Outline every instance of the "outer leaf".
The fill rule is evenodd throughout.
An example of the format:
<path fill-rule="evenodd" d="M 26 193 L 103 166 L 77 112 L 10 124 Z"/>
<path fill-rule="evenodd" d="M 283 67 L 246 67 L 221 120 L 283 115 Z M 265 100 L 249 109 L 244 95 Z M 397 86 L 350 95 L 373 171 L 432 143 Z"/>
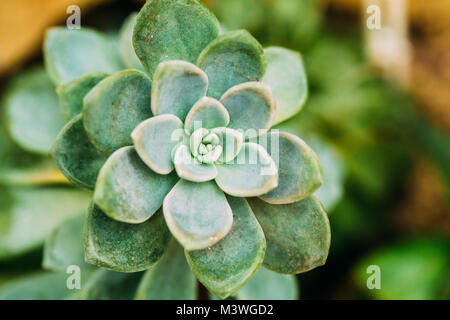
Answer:
<path fill-rule="evenodd" d="M 59 110 L 58 98 L 53 85 L 43 69 L 39 68 L 26 72 L 15 79 L 8 88 L 3 103 L 6 109 L 6 117 L 10 135 L 16 143 L 24 149 L 31 152 L 47 155 L 48 152 L 58 133 L 64 125 L 64 121 Z"/>
<path fill-rule="evenodd" d="M 232 163 L 228 163 L 217 165 L 218 173 L 216 181 L 220 188 L 228 194 L 239 197 L 252 197 L 262 195 L 275 188 L 278 184 L 278 171 L 276 165 L 264 148 L 257 144 L 253 143 L 244 143 L 242 149 Z"/>
<path fill-rule="evenodd" d="M 69 219 L 63 223 L 57 228 L 53 230 L 47 238 L 45 242 L 43 257 L 43 267 L 49 270 L 55 271 L 66 272 L 68 266 L 72 265 L 76 265 L 80 267 L 86 267 L 84 259 L 83 234 L 84 223 L 86 218 L 84 214 Z"/>
<path fill-rule="evenodd" d="M 123 273 L 100 269 L 90 276 L 86 284 L 82 286 L 81 291 L 77 292 L 68 298 L 70 299 L 91 300 L 129 300 L 133 299 L 137 287 L 142 277 L 142 273 Z"/>
<path fill-rule="evenodd" d="M 107 216 L 98 208 L 91 204 L 85 226 L 85 237 L 84 241 L 85 247 L 85 256 L 86 262 L 105 268 L 121 272 L 135 272 L 147 269 L 160 259 L 167 247 L 170 237 L 170 233 L 165 224 L 163 217 L 161 213 L 156 214 L 148 220 L 140 224 L 129 224 L 116 221 L 111 219 Z"/>
<path fill-rule="evenodd" d="M 143 70 L 143 67 L 134 50 L 132 40 L 133 32 L 136 20 L 138 14 L 137 12 L 133 12 L 126 18 L 119 32 L 119 39 L 118 44 L 119 48 L 119 52 L 123 62 L 126 68 L 134 69 Z"/>
<path fill-rule="evenodd" d="M 279 180 L 278 187 L 260 197 L 265 201 L 274 204 L 282 204 L 295 202 L 306 198 L 315 192 L 323 183 L 323 175 L 319 160 L 317 156 L 311 148 L 302 140 L 296 136 L 285 132 L 273 131 L 259 137 L 258 141 L 270 154 L 272 158 L 276 163 L 279 170 Z"/>
<path fill-rule="evenodd" d="M 102 73 L 89 73 L 91 74 L 86 74 L 80 77 L 62 85 L 58 86 L 56 90 L 59 98 L 60 106 L 65 121 L 69 121 L 81 112 L 83 107 L 83 99 L 88 92 L 98 83 L 106 77 L 108 76 L 108 74 Z"/>
<path fill-rule="evenodd" d="M 344 164 L 340 155 L 332 145 L 318 138 L 308 139 L 308 141 L 316 153 L 320 161 L 321 166 L 323 169 L 324 182 L 322 185 L 314 194 L 322 203 L 327 211 L 330 212 L 339 202 L 342 198 L 344 193 L 344 179 L 345 175 Z"/>
<path fill-rule="evenodd" d="M 189 112 L 186 118 L 185 123 L 185 130 L 190 134 L 195 130 L 200 128 L 213 129 L 219 127 L 226 127 L 230 121 L 230 117 L 226 109 L 220 102 L 215 99 L 208 97 L 204 97 L 197 101 Z"/>
<path fill-rule="evenodd" d="M 220 36 L 206 47 L 199 57 L 197 64 L 205 71 L 208 76 L 209 80 L 208 96 L 218 99 L 230 88 L 240 83 L 252 81 L 259 81 L 265 73 L 265 62 L 263 49 L 259 43 L 246 30 L 239 30 L 227 33 Z"/>
<path fill-rule="evenodd" d="M 178 147 L 174 153 L 174 162 L 177 174 L 180 178 L 188 180 L 194 182 L 203 182 L 208 181 L 214 179 L 217 175 L 218 171 L 214 164 L 210 164 L 200 163 L 195 159 L 193 158 L 186 145 L 183 144 Z"/>
<path fill-rule="evenodd" d="M 188 62 L 175 60 L 161 63 L 156 70 L 153 78 L 152 99 L 152 110 L 155 115 L 170 113 L 176 116 L 182 120 L 184 120 L 189 111 L 197 101 L 205 95 L 208 87 L 208 79 L 205 73 L 196 66 Z"/>
<path fill-rule="evenodd" d="M 72 291 L 67 288 L 66 283 L 68 275 L 64 273 L 39 272 L 19 278 L 8 283 L 0 288 L 0 300 L 58 300 L 66 298 Z"/>
<path fill-rule="evenodd" d="M 85 27 L 79 30 L 70 30 L 64 27 L 50 28 L 45 37 L 44 48 L 44 58 L 47 71 L 53 81 L 57 85 L 62 84 L 73 80 L 85 74 L 97 72 L 108 73 L 113 73 L 121 69 L 120 59 L 111 45 L 100 33 Z"/>
<path fill-rule="evenodd" d="M 178 179 L 174 174 L 166 176 L 160 175 L 154 172 L 143 163 L 135 151 L 133 147 L 123 147 L 112 154 L 102 168 L 99 175 L 94 194 L 94 202 L 111 218 L 118 221 L 130 223 L 141 223 L 149 219 L 161 206 L 166 195 L 175 184 Z"/>
<path fill-rule="evenodd" d="M 217 20 L 212 13 L 196 0 L 154 0 L 146 3 L 138 15 L 133 35 L 133 44 L 137 55 L 151 77 L 160 62 L 170 60 L 182 60 L 195 63 L 202 50 L 214 39 L 219 35 L 219 25 Z"/>
<path fill-rule="evenodd" d="M 294 300 L 298 299 L 298 286 L 296 278 L 294 275 L 286 275 L 277 273 L 264 268 L 259 268 L 253 277 L 237 292 L 236 297 L 241 300 Z"/>
<path fill-rule="evenodd" d="M 202 250 L 190 251 L 186 251 L 186 256 L 192 270 L 198 279 L 211 291 L 222 298 L 226 297 L 233 294 L 249 280 L 262 263 L 266 246 L 264 235 L 262 230 L 246 200 L 241 198 L 228 197 L 227 198 L 233 212 L 233 225 L 227 236 L 210 248 Z"/>
<path fill-rule="evenodd" d="M 324 264 L 326 260 L 330 244 L 330 228 L 328 218 L 323 207 L 317 199 L 313 196 L 291 204 L 279 205 L 272 205 L 256 198 L 249 199 L 249 202 L 265 234 L 267 243 L 267 248 L 265 258 L 263 262 L 264 266 L 274 271 L 282 273 L 295 274 L 308 271 Z"/>
<path fill-rule="evenodd" d="M 275 104 L 270 87 L 257 82 L 249 82 L 237 85 L 230 89 L 222 96 L 221 101 L 229 113 L 231 119 L 229 127 L 234 129 L 243 131 L 245 136 L 249 138 L 259 135 L 261 130 L 265 130 L 269 129 L 275 115 Z"/>
<path fill-rule="evenodd" d="M 307 79 L 301 55 L 297 52 L 278 47 L 269 47 L 264 50 L 267 63 L 267 67 L 262 82 L 270 86 L 273 92 L 277 106 L 275 118 L 273 124 L 279 123 L 291 117 L 302 109 L 308 94 Z"/>
<path fill-rule="evenodd" d="M 57 138 L 50 153 L 62 173 L 74 184 L 93 191 L 99 172 L 106 160 L 92 144 L 88 138 L 84 128 L 81 113 L 65 125 Z"/>
<path fill-rule="evenodd" d="M 130 135 L 133 130 L 139 123 L 152 116 L 150 100 L 151 82 L 145 74 L 141 72 L 133 70 L 125 70 L 112 75 L 106 78 L 94 87 L 84 98 L 83 113 L 83 120 L 86 131 L 91 141 L 99 151 L 109 154 L 121 147 L 133 144 Z"/>
<path fill-rule="evenodd" d="M 139 124 L 134 130 L 131 135 L 136 151 L 144 163 L 154 171 L 160 174 L 168 174 L 174 169 L 174 165 L 172 161 L 172 152 L 175 146 L 184 140 L 185 136 L 183 128 L 183 124 L 180 119 L 173 115 L 168 114 L 153 117 Z"/>
<path fill-rule="evenodd" d="M 185 180 L 180 180 L 166 197 L 163 204 L 163 211 L 168 226 L 175 238 L 182 244 L 185 249 L 190 250 L 202 249 L 213 245 L 225 236 L 229 231 L 232 225 L 233 217 L 231 209 L 223 193 L 213 181 L 200 183 L 196 183 Z"/>
<path fill-rule="evenodd" d="M 196 297 L 196 289 L 197 285 L 196 280 L 189 267 L 186 261 L 182 247 L 172 240 L 166 253 L 162 259 L 153 267 L 145 273 L 137 291 L 136 299 L 141 300 L 194 300 Z"/>
<path fill-rule="evenodd" d="M 43 244 L 44 240 L 51 231 L 65 220 L 76 215 L 81 214 L 85 210 L 91 195 L 85 192 L 60 188 L 16 188 L 12 189 L 2 189 L 0 192 L 0 260 L 12 258 L 37 248 Z"/>

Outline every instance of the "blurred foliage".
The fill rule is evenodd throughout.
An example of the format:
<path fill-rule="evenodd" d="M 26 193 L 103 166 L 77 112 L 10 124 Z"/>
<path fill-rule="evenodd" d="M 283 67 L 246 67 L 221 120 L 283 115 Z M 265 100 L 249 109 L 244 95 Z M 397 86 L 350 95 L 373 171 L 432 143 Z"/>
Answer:
<path fill-rule="evenodd" d="M 433 219 L 429 216 L 438 211 L 440 215 L 449 215 L 450 193 L 450 145 L 448 133 L 432 124 L 416 110 L 417 103 L 408 95 L 374 74 L 365 61 L 358 19 L 344 19 L 318 0 L 206 0 L 227 30 L 247 28 L 265 45 L 282 45 L 301 52 L 307 69 L 310 95 L 302 112 L 290 120 L 280 124 L 279 128 L 299 135 L 312 145 L 323 165 L 326 181 L 317 194 L 329 211 L 333 237 L 328 260 L 325 266 L 297 277 L 301 283 L 301 298 L 446 299 L 450 298 L 450 278 L 446 273 L 450 260 L 448 218 Z M 42 257 L 40 248 L 47 238 L 45 267 L 61 271 L 66 263 L 80 258 L 79 246 L 69 239 L 80 226 L 70 227 L 70 219 L 56 228 L 63 221 L 42 217 L 38 226 L 51 219 L 54 226 L 37 230 L 42 231 L 6 261 L 0 261 L 0 298 L 68 298 L 67 292 L 57 289 L 44 292 L 61 273 L 35 273 L 40 268 Z M 2 195 L 0 199 L 0 218 L 9 221 L 39 212 L 51 215 L 53 211 L 35 205 L 41 192 L 49 196 L 74 191 L 60 186 L 31 188 L 24 186 L 61 183 L 48 159 L 23 150 L 10 138 L 5 128 L 0 125 L 0 181 Z M 79 297 L 104 298 L 131 298 L 140 275 L 127 282 L 125 276 L 100 270 L 93 273 Z M 438 71 L 448 80 L 446 73 L 438 69 L 433 55 L 426 55 L 419 74 L 422 84 L 415 87 L 434 87 L 425 94 L 416 93 L 422 106 L 424 101 L 443 114 L 448 114 L 445 83 L 430 76 Z M 118 6 L 90 21 L 103 30 L 113 30 L 132 9 Z M 380 265 L 382 290 L 367 290 L 368 265 Z M 59 247 L 52 240 L 67 233 L 67 247 L 75 246 L 75 256 L 66 255 L 65 246 Z M 291 280 L 286 279 L 286 290 L 274 290 L 273 297 L 296 296 Z M 260 281 L 249 284 L 240 295 L 258 297 Z M 417 157 L 433 167 L 433 175 L 423 175 L 417 167 Z M 111 290 L 126 287 L 122 295 L 114 295 Z M 5 237 L 6 232 L 0 230 L 0 248 Z M 412 9 L 413 18 L 420 17 L 420 10 Z M 332 4 L 334 9 L 340 2 L 355 3 L 360 1 L 339 1 Z M 427 39 L 434 31 L 422 34 Z M 112 286 L 98 286 L 106 281 Z M 421 15 L 430 22 L 429 14 Z M 432 99 L 440 92 L 440 99 Z"/>
<path fill-rule="evenodd" d="M 373 265 L 379 266 L 381 273 L 381 287 L 378 291 L 373 289 L 368 292 L 369 297 L 379 299 L 402 299 L 406 300 L 415 299 L 450 299 L 450 292 L 448 286 L 449 275 L 447 273 L 450 266 L 450 258 L 448 253 L 450 250 L 450 242 L 443 239 L 435 238 L 414 238 L 409 240 L 383 248 L 371 255 L 363 259 L 356 267 L 354 273 L 355 282 L 360 286 L 365 286 L 368 276 L 367 267 Z"/>

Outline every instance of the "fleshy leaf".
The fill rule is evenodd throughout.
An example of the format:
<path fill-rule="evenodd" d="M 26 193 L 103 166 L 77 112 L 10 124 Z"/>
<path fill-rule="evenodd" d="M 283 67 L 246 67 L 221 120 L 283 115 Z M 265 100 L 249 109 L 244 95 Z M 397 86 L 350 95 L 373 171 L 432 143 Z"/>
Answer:
<path fill-rule="evenodd" d="M 241 300 L 294 300 L 298 299 L 298 287 L 296 279 L 294 275 L 286 275 L 277 273 L 263 267 L 258 269 L 254 276 L 237 292 L 236 297 Z"/>
<path fill-rule="evenodd" d="M 60 300 L 64 299 L 74 291 L 68 289 L 66 283 L 68 275 L 69 274 L 63 273 L 43 272 L 39 272 L 15 279 L 0 288 L 0 300 Z"/>
<path fill-rule="evenodd" d="M 106 77 L 108 76 L 108 74 L 102 73 L 90 73 L 82 76 L 67 83 L 60 85 L 56 89 L 59 99 L 61 111 L 64 119 L 68 122 L 77 115 L 82 112 L 83 104 L 83 100 L 86 94 L 97 84 Z"/>
<path fill-rule="evenodd" d="M 76 265 L 80 267 L 84 267 L 88 266 L 84 260 L 83 231 L 85 220 L 85 214 L 82 214 L 69 219 L 61 224 L 60 226 L 52 231 L 45 241 L 43 257 L 43 268 L 54 271 L 66 272 L 67 268 L 72 265 Z"/>
<path fill-rule="evenodd" d="M 210 248 L 192 251 L 186 251 L 186 256 L 191 269 L 202 284 L 215 294 L 223 298 L 233 294 L 249 280 L 262 263 L 264 256 L 266 246 L 264 234 L 249 205 L 245 199 L 227 196 L 228 203 L 231 207 L 233 214 L 233 225 L 227 236 Z"/>
<path fill-rule="evenodd" d="M 131 135 L 136 151 L 144 163 L 157 173 L 165 175 L 169 173 L 174 169 L 174 165 L 172 161 L 172 152 L 175 146 L 177 145 L 185 139 L 185 134 L 183 128 L 183 124 L 180 119 L 173 115 L 169 114 L 165 114 L 150 118 L 137 126 Z"/>
<path fill-rule="evenodd" d="M 118 41 L 119 53 L 126 68 L 134 69 L 143 70 L 143 67 L 134 50 L 132 41 L 133 31 L 138 13 L 137 12 L 133 12 L 126 18 L 119 32 L 119 39 Z"/>
<path fill-rule="evenodd" d="M 97 149 L 104 153 L 110 154 L 121 147 L 132 144 L 131 133 L 138 124 L 152 116 L 150 99 L 151 91 L 151 82 L 145 74 L 141 72 L 133 70 L 125 70 L 112 75 L 106 78 L 98 84 L 88 93 L 84 99 L 83 112 L 83 120 L 86 131 L 91 141 Z"/>
<path fill-rule="evenodd" d="M 47 155 L 56 137 L 64 124 L 59 107 L 58 98 L 55 92 L 55 88 L 46 74 L 44 68 L 37 68 L 26 72 L 14 79 L 5 92 L 5 97 L 2 101 L 6 112 L 6 119 L 10 135 L 17 144 L 24 149 L 31 152 Z"/>
<path fill-rule="evenodd" d="M 255 82 L 247 82 L 233 87 L 226 92 L 220 100 L 228 111 L 231 119 L 228 127 L 234 129 L 243 131 L 245 136 L 249 138 L 254 137 L 260 134 L 260 130 L 265 130 L 269 129 L 273 120 L 275 113 L 275 104 L 270 87 L 261 83 Z"/>
<path fill-rule="evenodd" d="M 61 184 L 68 184 L 69 182 L 61 172 L 54 164 L 52 160 L 43 158 L 38 160 L 36 163 L 26 167 L 5 165 L 0 166 L 0 184 L 11 186 L 39 186 Z"/>
<path fill-rule="evenodd" d="M 15 143 L 7 132 L 5 121 L 0 121 L 0 184 L 11 186 L 39 186 L 61 184 L 67 184 L 68 181 L 54 163 L 48 156 L 44 157 L 26 152 Z"/>
<path fill-rule="evenodd" d="M 76 185 L 86 189 L 93 190 L 100 170 L 106 161 L 106 157 L 100 154 L 98 150 L 94 147 L 88 138 L 84 128 L 81 113 L 66 125 L 57 137 L 50 153 L 52 157 L 61 171 L 67 178 L 71 182 Z"/>
<path fill-rule="evenodd" d="M 234 160 L 230 163 L 217 165 L 218 175 L 215 180 L 221 189 L 227 194 L 238 197 L 252 197 L 262 195 L 275 188 L 278 184 L 278 171 L 275 163 L 263 147 L 255 143 L 244 143 L 242 149 Z"/>
<path fill-rule="evenodd" d="M 229 89 L 234 86 L 241 83 L 260 80 L 264 74 L 265 70 L 265 62 L 263 49 L 256 39 L 249 33 L 244 30 L 239 30 L 226 33 L 220 36 L 208 45 L 201 54 L 198 60 L 197 65 L 206 72 L 209 80 L 208 96 L 218 99 Z"/>
<path fill-rule="evenodd" d="M 118 221 L 129 223 L 141 223 L 149 219 L 161 206 L 166 195 L 175 184 L 178 179 L 175 174 L 167 175 L 160 175 L 154 172 L 143 163 L 133 147 L 123 147 L 112 154 L 102 168 L 99 174 L 94 194 L 94 202 L 101 210 L 111 218 Z"/>
<path fill-rule="evenodd" d="M 164 257 L 154 266 L 144 274 L 137 291 L 136 300 L 194 300 L 196 297 L 196 289 L 197 285 L 196 280 L 189 267 L 186 261 L 183 248 L 174 240 L 172 240 Z"/>
<path fill-rule="evenodd" d="M 99 33 L 88 28 L 76 29 L 71 30 L 63 27 L 49 29 L 45 37 L 44 48 L 44 58 L 47 71 L 53 82 L 57 85 L 71 81 L 85 74 L 97 72 L 108 73 L 113 73 L 122 69 L 118 55 L 108 40 Z"/>
<path fill-rule="evenodd" d="M 166 197 L 164 201 L 163 208 L 164 215 L 168 226 L 175 238 L 182 244 L 185 249 L 190 250 L 202 249 L 211 246 L 223 238 L 229 231 L 232 225 L 233 218 L 232 211 L 223 193 L 213 181 L 198 183 L 192 182 L 185 180 L 180 180 Z"/>
<path fill-rule="evenodd" d="M 330 212 L 339 203 L 343 196 L 344 192 L 344 178 L 345 174 L 344 165 L 341 156 L 331 144 L 316 137 L 307 140 L 319 158 L 321 166 L 323 169 L 324 183 L 318 188 L 314 194 L 322 203 L 327 211 Z"/>
<path fill-rule="evenodd" d="M 152 97 L 152 112 L 156 115 L 165 114 L 169 113 L 175 115 L 183 121 L 190 110 L 196 102 L 206 94 L 208 83 L 208 79 L 205 73 L 196 66 L 185 61 L 174 60 L 161 63 L 156 70 L 153 78 Z"/>
<path fill-rule="evenodd" d="M 257 198 L 249 199 L 249 202 L 265 234 L 267 245 L 266 253 L 263 264 L 269 269 L 280 273 L 295 274 L 308 271 L 324 264 L 326 260 L 330 244 L 330 227 L 327 215 L 321 203 L 313 196 L 291 204 L 273 205 Z"/>
<path fill-rule="evenodd" d="M 193 158 L 187 146 L 183 144 L 178 146 L 174 154 L 174 162 L 177 175 L 181 178 L 194 182 L 203 182 L 207 181 L 212 180 L 217 176 L 217 169 L 214 164 L 210 164 L 202 163 L 198 162 L 195 158 Z"/>
<path fill-rule="evenodd" d="M 273 130 L 268 133 L 258 137 L 258 143 L 265 148 L 277 165 L 279 172 L 279 176 L 278 187 L 274 189 L 260 198 L 267 202 L 274 204 L 283 204 L 295 202 L 306 198 L 315 192 L 323 183 L 323 178 L 322 169 L 318 157 L 310 147 L 302 140 L 296 136 L 289 133 Z"/>
<path fill-rule="evenodd" d="M 230 117 L 226 109 L 220 102 L 215 99 L 208 97 L 203 97 L 196 103 L 189 112 L 186 118 L 185 123 L 185 130 L 190 134 L 195 130 L 200 128 L 213 129 L 219 127 L 226 127 L 229 123 Z"/>
<path fill-rule="evenodd" d="M 86 262 L 108 269 L 121 272 L 134 272 L 146 270 L 159 260 L 165 252 L 170 239 L 170 233 L 165 223 L 161 212 L 154 214 L 151 218 L 144 222 L 139 224 L 130 224 L 116 221 L 111 219 L 97 207 L 91 204 L 85 226 L 84 238 L 85 250 L 85 258 Z"/>
<path fill-rule="evenodd" d="M 89 193 L 83 191 L 71 190 L 64 188 L 18 188 L 6 189 L 2 188 L 0 191 L 0 205 L 2 209 L 0 216 L 0 260 L 3 260 L 15 257 L 37 248 L 42 245 L 45 239 L 52 230 L 67 219 L 74 216 L 85 212 L 91 196 Z"/>
<path fill-rule="evenodd" d="M 212 130 L 212 132 L 216 134 L 219 138 L 219 143 L 222 147 L 222 153 L 219 159 L 221 163 L 229 162 L 233 160 L 238 154 L 242 147 L 244 138 L 242 133 L 236 130 L 228 128 L 223 127 L 219 127 Z"/>
<path fill-rule="evenodd" d="M 214 39 L 219 35 L 219 25 L 217 20 L 211 12 L 196 0 L 153 0 L 146 3 L 140 11 L 134 28 L 133 37 L 133 45 L 138 56 L 149 75 L 152 76 L 157 67 L 161 62 L 169 60 L 182 60 L 195 63 L 202 50 Z"/>
<path fill-rule="evenodd" d="M 308 94 L 307 79 L 301 55 L 297 52 L 278 47 L 270 47 L 265 49 L 265 54 L 267 65 L 265 74 L 261 81 L 271 87 L 277 105 L 275 118 L 273 124 L 279 123 L 291 117 L 302 109 Z"/>
<path fill-rule="evenodd" d="M 81 290 L 67 298 L 71 300 L 133 300 L 137 288 L 142 277 L 142 273 L 125 273 L 99 269 L 95 271 L 81 288 Z"/>

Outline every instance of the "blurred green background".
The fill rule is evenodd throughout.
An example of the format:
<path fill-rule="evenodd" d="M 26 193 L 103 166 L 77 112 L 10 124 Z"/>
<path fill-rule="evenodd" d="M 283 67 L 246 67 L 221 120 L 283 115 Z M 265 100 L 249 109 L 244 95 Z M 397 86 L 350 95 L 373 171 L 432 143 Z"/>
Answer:
<path fill-rule="evenodd" d="M 407 86 L 387 79 L 374 69 L 367 57 L 364 33 L 364 12 L 359 1 L 279 0 L 210 0 L 205 2 L 218 17 L 226 30 L 246 28 L 265 46 L 280 45 L 301 52 L 308 75 L 309 97 L 302 112 L 277 127 L 295 133 L 311 145 L 318 155 L 324 168 L 325 183 L 317 193 L 329 213 L 332 232 L 332 241 L 329 258 L 325 266 L 297 276 L 301 299 L 450 299 L 450 133 L 450 70 L 449 29 L 447 25 L 439 25 L 437 14 L 449 14 L 448 6 L 443 1 L 441 10 L 416 15 L 415 1 L 409 1 L 409 42 L 412 47 L 413 57 L 409 65 L 411 75 Z M 55 238 L 58 225 L 84 211 L 89 200 L 89 194 L 72 189 L 42 152 L 34 150 L 9 127 L 3 111 L 0 141 L 0 298 L 60 298 L 62 273 L 40 271 L 42 267 L 43 244 Z M 26 97 L 13 94 L 39 77 L 42 58 L 38 49 L 4 71 L 0 83 L 2 109 L 9 103 L 30 103 Z M 83 25 L 91 26 L 115 35 L 125 16 L 141 7 L 139 2 L 109 1 L 83 1 Z M 372 265 L 380 266 L 381 289 L 369 289 L 367 268 Z M 65 23 L 65 7 L 58 17 L 50 19 L 47 24 Z M 42 283 L 55 284 L 55 289 L 49 293 L 38 290 Z M 41 97 L 49 101 L 55 97 Z"/>

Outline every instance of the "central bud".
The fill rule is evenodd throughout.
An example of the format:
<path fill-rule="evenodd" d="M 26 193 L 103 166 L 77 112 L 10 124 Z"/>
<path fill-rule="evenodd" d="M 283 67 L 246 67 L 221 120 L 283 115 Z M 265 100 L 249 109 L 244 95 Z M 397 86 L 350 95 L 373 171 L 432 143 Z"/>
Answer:
<path fill-rule="evenodd" d="M 190 138 L 190 149 L 192 156 L 196 159 L 201 163 L 211 164 L 218 160 L 222 152 L 222 147 L 220 144 L 220 140 L 218 135 L 205 128 L 200 128 L 193 132 Z"/>

